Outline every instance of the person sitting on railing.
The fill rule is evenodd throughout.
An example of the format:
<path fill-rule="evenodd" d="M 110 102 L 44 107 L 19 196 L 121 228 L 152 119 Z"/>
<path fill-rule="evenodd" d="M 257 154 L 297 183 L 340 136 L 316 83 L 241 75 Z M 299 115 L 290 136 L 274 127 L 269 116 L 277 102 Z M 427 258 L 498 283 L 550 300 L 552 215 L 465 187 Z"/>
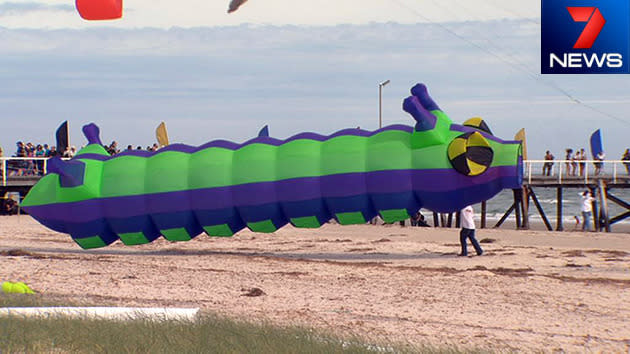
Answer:
<path fill-rule="evenodd" d="M 550 176 L 553 165 L 553 163 L 551 162 L 547 162 L 543 164 L 543 173 L 542 171 L 543 176 Z M 549 161 L 554 160 L 554 158 L 553 153 L 552 155 L 548 149 L 544 158 L 544 159 Z"/>
<path fill-rule="evenodd" d="M 599 175 L 602 171 L 601 171 L 603 166 L 603 162 L 596 162 L 594 163 L 595 169 L 595 175 Z M 605 153 L 602 151 L 595 156 L 595 160 L 599 161 L 603 161 L 605 158 Z"/>

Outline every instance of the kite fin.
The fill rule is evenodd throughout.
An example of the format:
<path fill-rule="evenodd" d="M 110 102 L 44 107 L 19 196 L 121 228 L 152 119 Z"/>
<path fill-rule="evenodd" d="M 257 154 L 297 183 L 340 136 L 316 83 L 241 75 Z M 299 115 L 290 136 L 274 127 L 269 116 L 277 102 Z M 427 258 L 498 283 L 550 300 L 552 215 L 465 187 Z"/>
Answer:
<path fill-rule="evenodd" d="M 161 122 L 156 129 L 156 138 L 160 147 L 167 146 L 169 145 L 169 142 L 168 135 L 166 127 L 165 122 Z"/>
<path fill-rule="evenodd" d="M 259 137 L 269 137 L 269 132 L 268 125 L 266 125 L 259 131 L 258 136 Z"/>
<path fill-rule="evenodd" d="M 521 141 L 522 149 L 522 156 L 523 160 L 527 160 L 527 145 L 525 128 L 521 128 L 516 134 L 514 138 L 515 140 L 520 141 Z"/>

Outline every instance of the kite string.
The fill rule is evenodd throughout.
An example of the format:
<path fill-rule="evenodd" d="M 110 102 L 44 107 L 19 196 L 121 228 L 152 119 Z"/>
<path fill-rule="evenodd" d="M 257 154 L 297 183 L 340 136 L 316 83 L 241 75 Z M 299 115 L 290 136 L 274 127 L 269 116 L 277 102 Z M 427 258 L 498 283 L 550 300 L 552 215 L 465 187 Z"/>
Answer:
<path fill-rule="evenodd" d="M 408 5 L 401 0 L 391 0 L 401 7 L 411 12 L 425 21 L 437 27 L 483 52 L 492 56 L 516 70 L 521 72 L 533 79 L 535 81 L 543 84 L 557 91 L 569 99 L 570 101 L 599 114 L 617 121 L 624 124 L 630 125 L 630 122 L 604 111 L 584 102 L 551 80 L 545 80 L 540 77 L 539 74 L 528 68 L 526 64 L 522 62 L 517 58 L 510 54 L 511 60 L 500 55 L 488 48 L 482 46 L 459 34 L 442 23 L 434 21 Z M 489 43 L 494 45 L 500 51 L 501 47 L 495 44 L 488 38 L 483 38 Z M 444 9 L 443 6 L 437 5 L 435 1 L 430 1 L 436 6 Z"/>

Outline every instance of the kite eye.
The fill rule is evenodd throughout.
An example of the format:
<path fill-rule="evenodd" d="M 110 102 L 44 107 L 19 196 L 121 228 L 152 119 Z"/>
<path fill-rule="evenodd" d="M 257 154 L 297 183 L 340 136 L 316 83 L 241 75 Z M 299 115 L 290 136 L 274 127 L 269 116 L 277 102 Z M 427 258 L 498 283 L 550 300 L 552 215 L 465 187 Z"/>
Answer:
<path fill-rule="evenodd" d="M 478 132 L 470 132 L 457 137 L 448 145 L 448 157 L 451 164 L 457 171 L 467 176 L 476 176 L 485 172 L 491 164 L 493 159 L 493 151 L 488 141 Z"/>
<path fill-rule="evenodd" d="M 471 127 L 487 133 L 491 135 L 493 135 L 489 127 L 484 120 L 480 117 L 474 117 L 467 120 L 463 123 L 464 126 Z"/>

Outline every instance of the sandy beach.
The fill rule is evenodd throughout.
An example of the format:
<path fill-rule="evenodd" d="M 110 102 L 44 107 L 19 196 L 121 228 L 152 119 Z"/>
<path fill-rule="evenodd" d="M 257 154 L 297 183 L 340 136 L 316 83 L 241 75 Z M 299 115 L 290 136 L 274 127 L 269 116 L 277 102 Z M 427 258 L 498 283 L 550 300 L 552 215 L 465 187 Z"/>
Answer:
<path fill-rule="evenodd" d="M 438 345 L 452 344 L 464 348 L 483 348 L 499 351 L 629 352 L 630 341 L 630 234 L 527 231 L 496 229 L 478 230 L 477 236 L 485 250 L 484 256 L 459 257 L 458 230 L 365 225 L 345 226 L 329 224 L 319 229 L 298 229 L 288 226 L 273 234 L 260 234 L 244 231 L 231 238 L 212 238 L 202 235 L 189 242 L 172 243 L 161 239 L 149 245 L 129 247 L 118 242 L 106 248 L 88 251 L 82 250 L 66 235 L 50 231 L 27 216 L 0 217 L 0 280 L 24 281 L 37 291 L 57 299 L 103 305 L 200 307 L 204 310 L 246 320 L 265 320 L 280 324 L 297 324 L 377 340 Z"/>

